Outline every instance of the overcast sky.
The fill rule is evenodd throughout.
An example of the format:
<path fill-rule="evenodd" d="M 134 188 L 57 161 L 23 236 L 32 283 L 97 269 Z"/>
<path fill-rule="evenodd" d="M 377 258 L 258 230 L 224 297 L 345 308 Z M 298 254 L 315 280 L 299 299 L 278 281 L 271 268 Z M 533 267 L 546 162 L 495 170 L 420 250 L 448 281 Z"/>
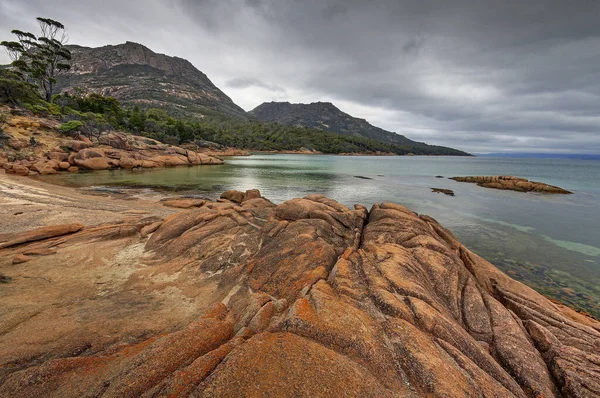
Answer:
<path fill-rule="evenodd" d="M 248 111 L 265 101 L 313 102 L 330 101 L 344 111 L 384 128 L 420 141 L 451 146 L 473 152 L 523 152 L 600 153 L 600 1 L 596 0 L 452 0 L 121 0 L 0 0 L 0 40 L 10 39 L 10 29 L 36 30 L 35 16 L 43 16 L 59 20 L 66 25 L 72 44 L 95 46 L 133 41 L 146 45 L 155 51 L 188 59 L 239 105 Z M 6 54 L 0 54 L 0 63 L 8 62 Z"/>

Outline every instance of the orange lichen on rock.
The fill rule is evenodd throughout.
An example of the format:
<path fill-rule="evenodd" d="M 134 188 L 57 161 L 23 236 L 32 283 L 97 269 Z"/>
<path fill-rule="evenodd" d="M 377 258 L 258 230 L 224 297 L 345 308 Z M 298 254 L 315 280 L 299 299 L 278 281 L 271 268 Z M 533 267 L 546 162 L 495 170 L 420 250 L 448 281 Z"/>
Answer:
<path fill-rule="evenodd" d="M 7 277 L 0 293 L 0 396 L 76 397 L 80 396 L 207 397 L 215 396 L 498 397 L 587 397 L 600 395 L 600 323 L 553 303 L 535 291 L 515 281 L 463 246 L 452 234 L 433 219 L 392 203 L 375 204 L 369 212 L 363 207 L 348 208 L 324 196 L 312 195 L 275 205 L 254 192 L 229 192 L 216 202 L 209 201 L 163 219 L 104 225 L 91 228 L 59 227 L 4 236 L 0 250 L 0 273 Z M 12 257 L 26 253 L 32 254 L 27 264 L 11 264 Z M 30 278 L 41 270 L 50 270 L 51 282 Z"/>

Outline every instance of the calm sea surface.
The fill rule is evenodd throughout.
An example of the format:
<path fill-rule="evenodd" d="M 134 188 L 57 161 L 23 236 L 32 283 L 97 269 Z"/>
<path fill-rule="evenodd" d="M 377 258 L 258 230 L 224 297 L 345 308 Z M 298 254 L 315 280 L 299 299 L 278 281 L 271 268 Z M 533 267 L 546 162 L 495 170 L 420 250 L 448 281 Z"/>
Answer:
<path fill-rule="evenodd" d="M 359 203 L 369 206 L 376 202 L 391 201 L 402 204 L 419 213 L 430 215 L 452 231 L 464 244 L 514 277 L 549 295 L 590 313 L 600 318 L 600 161 L 586 160 L 436 157 L 359 157 L 300 155 L 255 155 L 228 159 L 226 165 L 134 171 L 121 170 L 51 176 L 43 177 L 50 182 L 82 187 L 99 186 L 149 187 L 176 191 L 181 194 L 215 198 L 223 191 L 231 189 L 243 190 L 257 188 L 263 195 L 276 203 L 313 193 L 321 193 L 350 206 Z M 548 195 L 495 190 L 435 177 L 439 175 L 446 177 L 474 175 L 514 175 L 559 186 L 572 191 L 575 195 Z M 453 189 L 456 196 L 452 197 L 430 192 L 432 187 Z M 372 179 L 355 178 L 361 175 Z"/>

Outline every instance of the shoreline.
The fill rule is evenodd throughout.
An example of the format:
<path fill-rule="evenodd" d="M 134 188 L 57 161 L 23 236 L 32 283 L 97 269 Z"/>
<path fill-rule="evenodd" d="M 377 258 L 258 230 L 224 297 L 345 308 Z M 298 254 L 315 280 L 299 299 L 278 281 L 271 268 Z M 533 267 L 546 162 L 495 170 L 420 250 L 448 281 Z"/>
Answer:
<path fill-rule="evenodd" d="M 197 390 L 208 395 L 252 395 L 258 385 L 271 387 L 265 394 L 288 391 L 310 393 L 354 391 L 382 396 L 418 396 L 424 386 L 432 386 L 428 393 L 441 396 L 478 395 L 483 387 L 498 396 L 521 395 L 525 388 L 552 396 L 555 390 L 570 396 L 585 396 L 600 366 L 592 361 L 600 336 L 600 322 L 552 302 L 532 289 L 516 281 L 464 246 L 435 219 L 390 202 L 378 203 L 369 210 L 360 204 L 350 208 L 319 194 L 273 204 L 256 190 L 224 192 L 218 200 L 165 199 L 152 191 L 125 198 L 87 195 L 75 188 L 57 186 L 27 178 L 0 174 L 0 217 L 11 228 L 0 235 L 0 365 L 7 371 L 0 374 L 0 395 L 53 396 L 109 395 L 114 396 L 160 396 Z M 555 371 L 565 383 L 556 383 Z M 325 374 L 336 376 L 324 379 L 315 376 Z"/>
<path fill-rule="evenodd" d="M 151 186 L 118 186 L 116 191 L 88 190 L 92 187 L 76 187 L 58 184 L 38 179 L 37 176 L 26 177 L 0 173 L 0 219 L 7 220 L 8 228 L 4 228 L 3 233 L 16 233 L 53 224 L 64 224 L 81 222 L 87 226 L 95 226 L 109 222 L 117 222 L 134 218 L 155 217 L 168 217 L 181 211 L 196 206 L 167 206 L 165 202 L 208 200 L 188 195 L 179 195 L 175 192 Z M 553 297 L 544 297 L 568 310 L 596 321 L 600 320 L 580 309 L 572 307 Z"/>

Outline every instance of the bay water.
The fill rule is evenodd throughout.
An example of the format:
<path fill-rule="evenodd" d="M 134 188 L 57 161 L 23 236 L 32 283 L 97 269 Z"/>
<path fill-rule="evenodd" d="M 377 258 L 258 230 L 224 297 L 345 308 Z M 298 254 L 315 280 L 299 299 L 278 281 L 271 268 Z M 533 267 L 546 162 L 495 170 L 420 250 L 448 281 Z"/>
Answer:
<path fill-rule="evenodd" d="M 225 165 L 188 167 L 153 170 L 115 170 L 39 177 L 49 182 L 79 187 L 119 187 L 146 188 L 171 191 L 175 194 L 214 198 L 226 190 L 259 189 L 264 196 L 276 203 L 314 193 L 320 193 L 349 206 L 358 203 L 368 206 L 385 201 L 400 203 L 419 213 L 431 216 L 453 232 L 462 243 L 513 277 L 535 288 L 540 292 L 600 318 L 600 161 L 595 160 L 468 157 L 398 157 L 257 154 L 252 156 L 227 158 Z M 472 175 L 513 175 L 558 186 L 573 191 L 574 195 L 554 195 L 505 191 L 483 188 L 473 184 L 455 182 L 446 177 Z M 454 197 L 431 192 L 431 188 L 451 189 L 456 193 Z"/>

